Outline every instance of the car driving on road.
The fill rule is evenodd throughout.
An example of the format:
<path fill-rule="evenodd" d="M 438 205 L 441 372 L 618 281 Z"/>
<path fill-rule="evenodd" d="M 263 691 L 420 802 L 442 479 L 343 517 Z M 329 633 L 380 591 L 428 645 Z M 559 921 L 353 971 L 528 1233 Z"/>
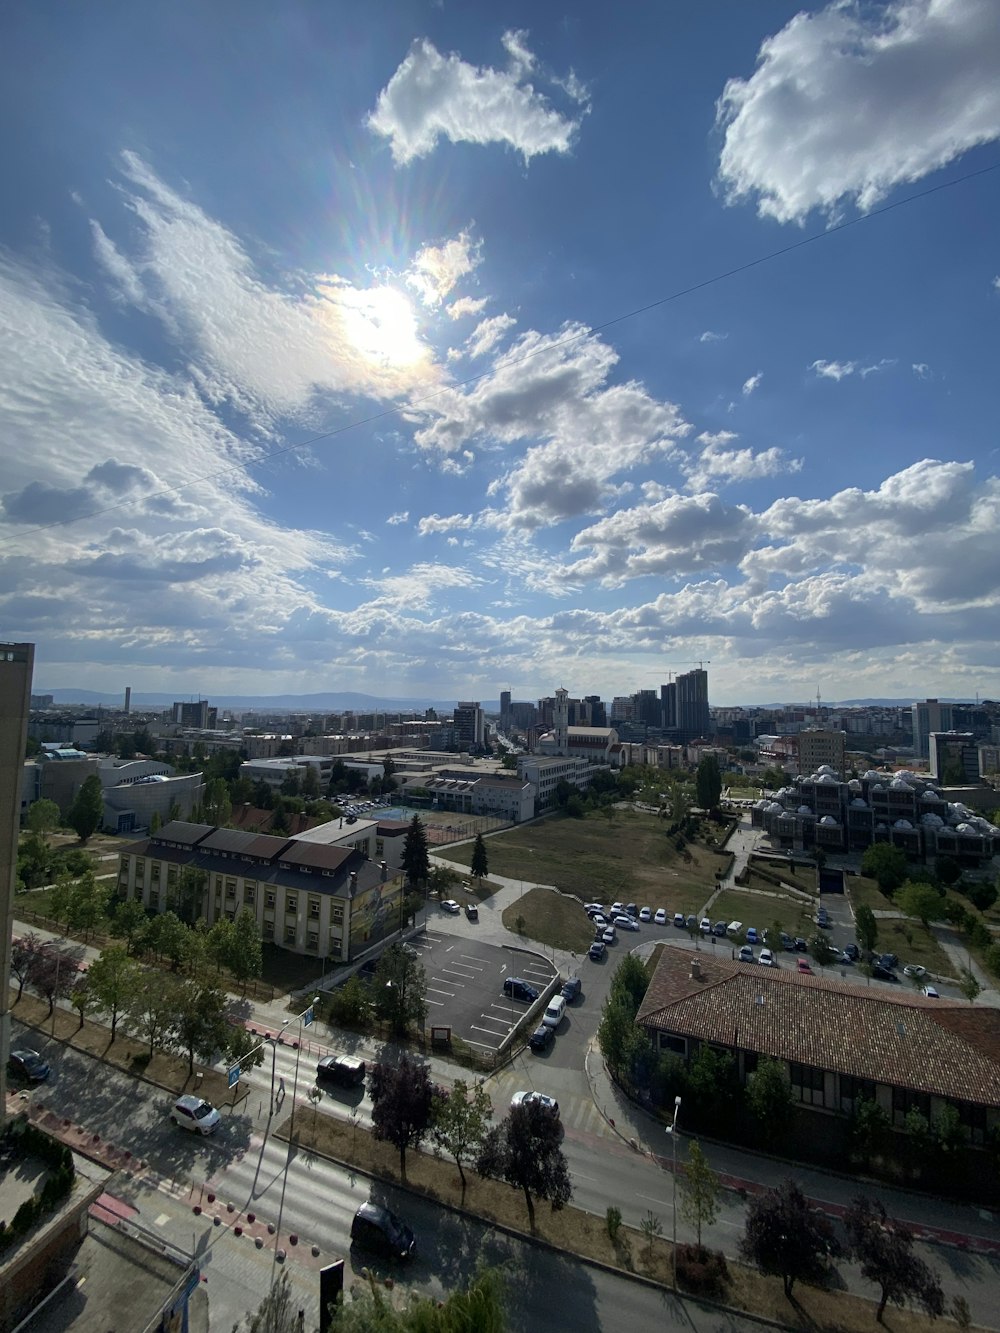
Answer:
<path fill-rule="evenodd" d="M 187 1094 L 178 1098 L 170 1114 L 170 1119 L 176 1124 L 188 1130 L 206 1136 L 213 1134 L 218 1128 L 221 1122 L 220 1114 L 211 1104 L 198 1096 Z"/>

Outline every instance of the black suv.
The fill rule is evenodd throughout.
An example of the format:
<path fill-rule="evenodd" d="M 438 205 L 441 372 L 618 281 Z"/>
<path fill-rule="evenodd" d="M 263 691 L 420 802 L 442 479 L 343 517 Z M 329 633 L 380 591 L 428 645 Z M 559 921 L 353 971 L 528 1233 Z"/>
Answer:
<path fill-rule="evenodd" d="M 514 999 L 529 1002 L 537 1000 L 539 991 L 521 978 L 513 977 L 507 977 L 503 984 L 503 993 L 507 996 Z"/>
<path fill-rule="evenodd" d="M 561 989 L 561 994 L 568 1004 L 572 1003 L 580 994 L 582 989 L 582 984 L 579 977 L 574 976 L 567 979 L 564 983 Z"/>
<path fill-rule="evenodd" d="M 550 1027 L 543 1024 L 538 1027 L 533 1033 L 529 1039 L 528 1044 L 533 1051 L 542 1051 L 546 1050 L 554 1038 L 554 1030 Z"/>
<path fill-rule="evenodd" d="M 415 1254 L 416 1242 L 412 1230 L 387 1208 L 371 1202 L 362 1205 L 355 1214 L 351 1228 L 351 1242 L 362 1248 L 379 1253 L 393 1259 L 409 1259 Z"/>
<path fill-rule="evenodd" d="M 317 1066 L 316 1075 L 318 1081 L 331 1083 L 345 1087 L 356 1087 L 364 1084 L 366 1073 L 366 1063 L 355 1057 L 330 1055 L 320 1060 Z"/>

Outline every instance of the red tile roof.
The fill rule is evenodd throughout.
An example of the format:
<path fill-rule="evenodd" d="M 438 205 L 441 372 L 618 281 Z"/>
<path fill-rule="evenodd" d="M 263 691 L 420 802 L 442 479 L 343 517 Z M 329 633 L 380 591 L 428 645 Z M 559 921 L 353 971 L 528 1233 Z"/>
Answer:
<path fill-rule="evenodd" d="M 893 993 L 881 986 L 845 982 L 737 962 L 702 951 L 697 953 L 665 948 L 636 1019 L 649 1030 L 659 1030 L 929 1094 L 1000 1107 L 1000 1011 L 911 993 Z M 692 976 L 692 961 L 697 963 L 701 977 Z"/>

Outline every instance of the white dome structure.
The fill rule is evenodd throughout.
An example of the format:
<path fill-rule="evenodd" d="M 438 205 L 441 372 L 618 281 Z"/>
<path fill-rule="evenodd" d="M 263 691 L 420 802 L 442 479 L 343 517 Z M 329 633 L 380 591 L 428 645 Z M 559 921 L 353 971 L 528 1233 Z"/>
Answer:
<path fill-rule="evenodd" d="M 908 820 L 900 818 L 894 822 L 893 827 L 895 829 L 903 831 L 913 831 L 913 826 Z"/>

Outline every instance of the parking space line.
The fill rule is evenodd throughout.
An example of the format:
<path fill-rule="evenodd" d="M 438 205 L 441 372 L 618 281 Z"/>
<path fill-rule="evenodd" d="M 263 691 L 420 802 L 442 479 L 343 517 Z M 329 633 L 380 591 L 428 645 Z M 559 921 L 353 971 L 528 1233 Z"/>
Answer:
<path fill-rule="evenodd" d="M 428 992 L 432 992 L 436 994 L 443 995 L 449 998 L 454 998 L 454 992 L 433 987 L 426 988 Z"/>
<path fill-rule="evenodd" d="M 444 1007 L 444 1001 L 440 1001 L 431 999 L 429 997 L 425 997 L 425 1002 L 428 1004 L 432 1004 L 440 1007 Z"/>
<path fill-rule="evenodd" d="M 468 1043 L 479 1046 L 486 1050 L 495 1051 L 499 1048 L 495 1047 L 486 1043 L 479 1042 L 471 1038 L 464 1038 Z"/>
<path fill-rule="evenodd" d="M 451 977 L 434 976 L 430 979 L 433 981 L 463 989 L 465 988 L 465 983 L 458 981 Z"/>
<path fill-rule="evenodd" d="M 472 955 L 463 955 L 460 957 L 470 960 L 468 965 L 476 965 L 476 970 L 483 971 L 486 967 L 486 963 Z"/>

